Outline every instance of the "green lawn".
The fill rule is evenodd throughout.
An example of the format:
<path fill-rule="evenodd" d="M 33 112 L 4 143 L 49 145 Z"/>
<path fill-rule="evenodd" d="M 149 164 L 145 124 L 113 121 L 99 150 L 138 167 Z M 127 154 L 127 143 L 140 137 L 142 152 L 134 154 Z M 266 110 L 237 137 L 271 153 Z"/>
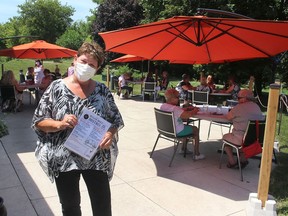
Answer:
<path fill-rule="evenodd" d="M 276 139 L 280 142 L 280 151 L 278 154 L 279 165 L 272 171 L 271 177 L 269 194 L 273 195 L 276 199 L 277 203 L 277 212 L 279 216 L 288 215 L 288 182 L 287 184 L 288 176 L 288 117 L 286 113 L 284 113 L 282 123 L 280 136 L 277 135 Z M 19 60 L 15 59 L 8 62 L 4 63 L 4 70 L 10 70 L 14 71 L 15 76 L 19 81 L 19 70 L 23 69 L 24 73 L 26 72 L 27 68 L 34 65 L 34 60 Z M 44 67 L 49 69 L 53 72 L 57 64 L 60 69 L 61 74 L 64 74 L 71 63 L 74 59 L 67 59 L 59 61 L 44 60 Z M 133 90 L 134 94 L 140 94 L 141 92 L 140 85 L 135 85 Z M 106 83 L 106 81 L 102 81 L 102 74 L 96 76 L 92 79 L 102 82 Z M 171 80 L 169 85 L 175 87 L 180 80 Z M 192 86 L 197 86 L 200 82 L 191 82 Z M 287 88 L 282 92 L 287 93 Z M 268 90 L 263 91 L 267 92 Z M 1 58 L 0 63 L 1 65 Z"/>
<path fill-rule="evenodd" d="M 24 59 L 26 60 L 18 59 L 13 59 L 13 60 L 6 62 L 0 62 L 4 67 L 4 71 L 7 70 L 12 70 L 17 80 L 19 80 L 19 71 L 22 70 L 23 70 L 24 74 L 26 73 L 28 67 L 33 67 L 35 66 L 35 62 L 34 60 Z M 60 73 L 63 74 L 67 71 L 67 69 L 70 65 L 73 60 L 74 59 L 64 59 L 60 61 L 59 60 L 55 61 L 51 60 L 44 60 L 43 63 L 44 67 L 48 69 L 52 72 L 54 72 L 57 64 L 60 69 Z"/>
<path fill-rule="evenodd" d="M 280 142 L 280 151 L 278 154 L 279 165 L 272 171 L 270 185 L 269 194 L 273 195 L 276 199 L 277 203 L 277 210 L 278 216 L 284 216 L 288 215 L 288 182 L 287 184 L 288 178 L 288 114 L 284 114 L 282 119 L 281 130 L 280 135 L 275 138 Z"/>

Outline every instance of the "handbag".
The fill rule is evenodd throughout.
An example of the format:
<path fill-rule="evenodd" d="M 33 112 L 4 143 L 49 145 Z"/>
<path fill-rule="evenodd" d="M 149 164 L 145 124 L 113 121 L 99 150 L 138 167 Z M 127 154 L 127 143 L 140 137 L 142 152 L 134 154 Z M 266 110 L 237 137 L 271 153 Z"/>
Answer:
<path fill-rule="evenodd" d="M 259 141 L 259 122 L 257 121 L 255 121 L 256 133 L 256 140 L 251 144 L 247 146 L 244 146 L 244 142 L 242 145 L 243 146 L 242 150 L 246 159 L 250 158 L 261 153 L 262 153 L 262 147 Z"/>

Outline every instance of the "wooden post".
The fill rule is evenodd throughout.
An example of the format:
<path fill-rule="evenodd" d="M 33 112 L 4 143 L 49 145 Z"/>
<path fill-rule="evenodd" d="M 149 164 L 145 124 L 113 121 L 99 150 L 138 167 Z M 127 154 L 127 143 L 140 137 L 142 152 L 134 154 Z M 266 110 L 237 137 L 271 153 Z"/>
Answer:
<path fill-rule="evenodd" d="M 109 66 L 107 66 L 107 78 L 106 79 L 107 83 L 106 81 L 107 85 L 107 88 L 109 88 L 109 84 L 110 76 Z"/>
<path fill-rule="evenodd" d="M 258 198 L 262 203 L 262 207 L 265 207 L 265 203 L 268 199 L 268 195 L 270 178 L 272 162 L 272 158 L 274 145 L 276 126 L 277 115 L 279 98 L 280 90 L 280 85 L 276 84 L 271 84 L 270 86 L 268 104 L 266 123 L 264 138 L 262 157 L 261 161 L 260 174 L 258 186 Z"/>
<path fill-rule="evenodd" d="M 2 76 L 3 76 L 4 68 L 4 64 L 2 64 L 1 67 L 2 72 Z"/>

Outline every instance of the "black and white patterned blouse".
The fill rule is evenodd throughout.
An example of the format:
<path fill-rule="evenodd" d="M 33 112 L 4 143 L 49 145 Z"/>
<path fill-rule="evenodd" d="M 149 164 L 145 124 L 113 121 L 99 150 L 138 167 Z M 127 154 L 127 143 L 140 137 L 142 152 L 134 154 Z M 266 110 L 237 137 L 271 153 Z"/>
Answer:
<path fill-rule="evenodd" d="M 54 178 L 58 176 L 59 172 L 64 172 L 72 170 L 85 170 L 89 169 L 96 170 L 101 170 L 107 173 L 110 180 L 112 177 L 114 167 L 118 153 L 118 149 L 117 145 L 118 139 L 118 133 L 115 134 L 110 149 L 102 149 L 97 152 L 95 157 L 90 161 L 83 158 L 70 151 L 64 147 L 64 143 L 73 129 L 68 128 L 58 132 L 46 133 L 36 128 L 35 124 L 40 121 L 46 119 L 62 120 L 66 114 L 73 114 L 80 117 L 83 108 L 86 107 L 111 123 L 111 127 L 120 130 L 124 125 L 121 115 L 115 103 L 112 95 L 108 88 L 103 83 L 96 82 L 96 87 L 89 97 L 82 99 L 75 95 L 72 91 L 68 89 L 62 79 L 53 82 L 47 89 L 41 99 L 37 108 L 36 108 L 32 122 L 32 127 L 38 136 L 37 146 L 35 152 L 35 154 L 41 166 L 52 182 L 54 181 Z"/>

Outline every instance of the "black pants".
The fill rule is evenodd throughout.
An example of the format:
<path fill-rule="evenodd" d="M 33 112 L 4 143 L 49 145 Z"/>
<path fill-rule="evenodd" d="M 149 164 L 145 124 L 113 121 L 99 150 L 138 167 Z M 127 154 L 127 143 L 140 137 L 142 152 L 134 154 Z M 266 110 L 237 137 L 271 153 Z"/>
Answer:
<path fill-rule="evenodd" d="M 133 88 L 129 86 L 124 86 L 120 88 L 122 89 L 126 89 L 130 95 L 131 91 L 132 93 Z"/>
<path fill-rule="evenodd" d="M 82 175 L 87 187 L 92 207 L 93 216 L 111 216 L 111 202 L 110 187 L 107 174 L 101 171 L 91 170 L 72 170 L 74 171 L 64 172 L 60 173 L 58 178 L 55 178 L 56 185 L 62 209 L 63 216 L 81 216 L 80 201 L 80 194 L 79 187 L 80 173 Z"/>

